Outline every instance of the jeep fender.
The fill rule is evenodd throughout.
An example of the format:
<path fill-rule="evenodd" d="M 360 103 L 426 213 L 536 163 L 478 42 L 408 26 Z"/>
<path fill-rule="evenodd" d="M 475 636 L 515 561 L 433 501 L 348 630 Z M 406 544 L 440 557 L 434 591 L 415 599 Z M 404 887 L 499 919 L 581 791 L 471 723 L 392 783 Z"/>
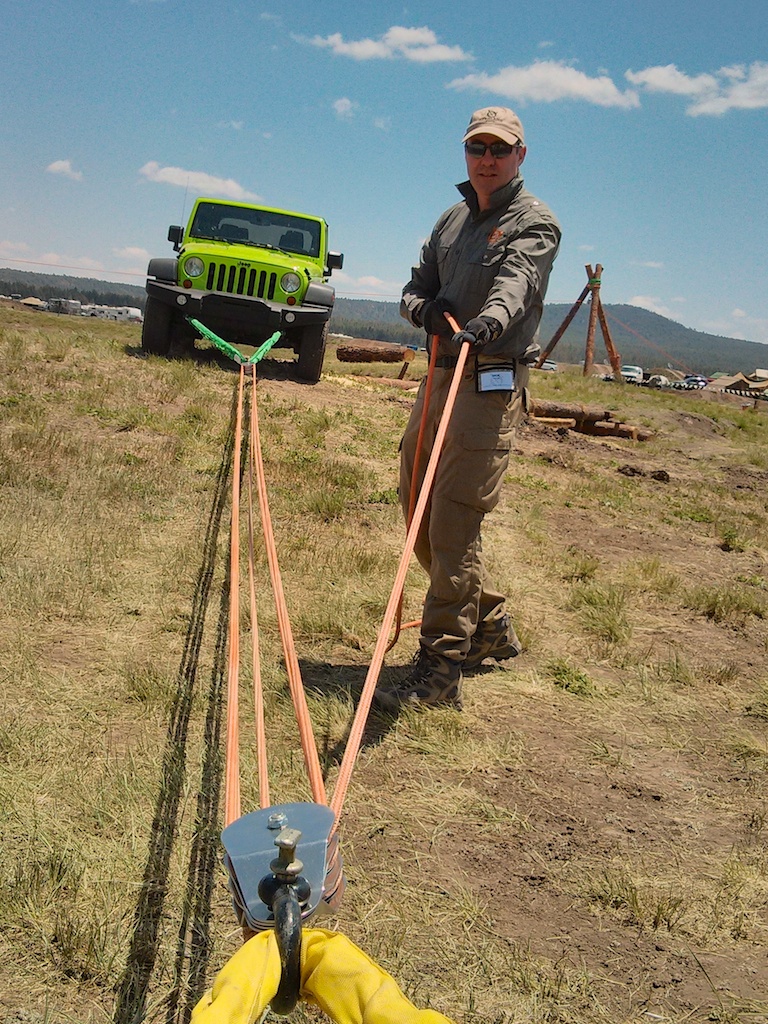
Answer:
<path fill-rule="evenodd" d="M 147 275 L 161 281 L 165 281 L 176 284 L 177 280 L 177 276 L 178 260 L 174 258 L 154 258 L 149 261 Z"/>
<path fill-rule="evenodd" d="M 303 304 L 307 304 L 333 307 L 335 299 L 335 289 L 329 284 L 317 281 L 311 281 L 303 300 Z"/>

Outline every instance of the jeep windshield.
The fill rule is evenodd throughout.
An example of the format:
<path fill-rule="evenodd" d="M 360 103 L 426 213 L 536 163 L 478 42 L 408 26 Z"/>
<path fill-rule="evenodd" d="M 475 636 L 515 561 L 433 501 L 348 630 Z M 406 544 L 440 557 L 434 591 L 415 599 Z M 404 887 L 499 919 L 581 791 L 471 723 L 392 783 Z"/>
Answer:
<path fill-rule="evenodd" d="M 199 203 L 189 236 L 199 239 L 216 240 L 280 250 L 318 258 L 320 253 L 321 222 L 294 215 L 267 210 L 252 209 L 216 203 Z"/>

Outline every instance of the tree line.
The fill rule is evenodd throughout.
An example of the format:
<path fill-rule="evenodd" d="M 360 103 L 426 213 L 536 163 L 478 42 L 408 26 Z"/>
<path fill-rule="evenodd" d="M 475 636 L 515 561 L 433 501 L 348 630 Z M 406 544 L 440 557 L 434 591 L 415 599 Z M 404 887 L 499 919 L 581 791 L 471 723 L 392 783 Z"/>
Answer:
<path fill-rule="evenodd" d="M 667 367 L 709 375 L 719 372 L 734 374 L 739 371 L 746 373 L 768 366 L 768 347 L 760 343 L 708 334 L 691 329 L 653 312 L 635 306 L 603 303 L 611 335 L 623 363 L 637 364 L 647 370 Z M 30 295 L 46 300 L 57 297 L 75 299 L 88 303 L 145 308 L 146 294 L 143 286 L 122 285 L 95 279 L 37 273 L 0 268 L 0 293 Z M 329 327 L 332 333 L 411 346 L 424 346 L 424 334 L 409 325 L 399 314 L 399 302 L 337 297 Z M 552 353 L 554 361 L 578 364 L 584 362 L 589 312 L 588 304 L 584 303 Z M 549 303 L 545 307 L 540 328 L 540 342 L 543 349 L 553 336 L 571 308 L 567 303 Z M 608 362 L 599 325 L 595 337 L 595 362 Z"/>

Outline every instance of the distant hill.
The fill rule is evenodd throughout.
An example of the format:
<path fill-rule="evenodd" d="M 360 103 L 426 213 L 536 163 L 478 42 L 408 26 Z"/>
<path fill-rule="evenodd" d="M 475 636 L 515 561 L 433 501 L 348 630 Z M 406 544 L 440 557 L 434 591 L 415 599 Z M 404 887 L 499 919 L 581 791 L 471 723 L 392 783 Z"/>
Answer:
<path fill-rule="evenodd" d="M 20 271 L 7 268 L 0 268 L 0 294 L 7 295 L 17 293 L 24 297 L 33 296 L 47 301 L 52 298 L 76 299 L 86 303 L 121 306 L 128 305 L 144 309 L 146 292 L 143 286 L 127 285 L 95 279 Z"/>
<path fill-rule="evenodd" d="M 694 330 L 640 307 L 606 303 L 604 307 L 613 340 L 623 362 L 637 364 L 647 369 L 670 365 L 678 369 L 711 375 L 716 372 L 745 373 L 768 366 L 768 345 L 713 335 Z M 145 307 L 146 293 L 143 285 L 125 285 L 89 278 L 37 273 L 0 268 L 0 294 L 18 293 L 46 299 L 58 297 L 79 299 L 84 302 Z M 399 303 L 365 299 L 349 299 L 338 297 L 331 320 L 331 332 L 410 345 L 422 345 L 424 332 L 415 330 L 399 316 Z M 555 361 L 581 363 L 584 359 L 589 310 L 585 302 L 551 355 Z M 568 304 L 551 303 L 546 305 L 540 331 L 542 349 L 554 334 L 571 308 Z M 607 362 L 602 335 L 598 325 L 595 340 L 595 361 Z"/>

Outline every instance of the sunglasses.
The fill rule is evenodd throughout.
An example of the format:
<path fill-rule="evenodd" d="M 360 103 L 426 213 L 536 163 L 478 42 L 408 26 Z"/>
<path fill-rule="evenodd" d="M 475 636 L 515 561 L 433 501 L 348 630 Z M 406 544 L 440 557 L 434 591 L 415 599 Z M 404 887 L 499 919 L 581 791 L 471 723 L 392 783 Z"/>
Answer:
<path fill-rule="evenodd" d="M 520 144 L 513 146 L 500 141 L 486 145 L 485 143 L 477 141 L 469 141 L 465 143 L 465 150 L 468 155 L 474 158 L 482 158 L 488 149 L 492 157 L 499 159 L 511 155 L 514 149 L 520 148 Z"/>

